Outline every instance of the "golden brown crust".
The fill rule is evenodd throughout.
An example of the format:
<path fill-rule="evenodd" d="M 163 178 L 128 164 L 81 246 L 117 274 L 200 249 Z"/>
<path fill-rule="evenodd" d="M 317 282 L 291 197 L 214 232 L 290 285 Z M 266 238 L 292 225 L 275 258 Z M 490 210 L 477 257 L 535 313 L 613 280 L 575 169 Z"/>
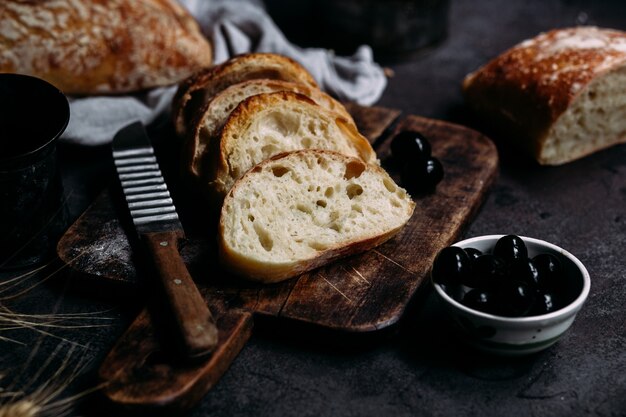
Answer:
<path fill-rule="evenodd" d="M 356 127 L 336 113 L 324 110 L 306 95 L 286 91 L 262 94 L 250 97 L 239 104 L 231 114 L 223 128 L 219 144 L 219 152 L 210 152 L 207 161 L 207 175 L 211 180 L 209 188 L 216 190 L 211 192 L 212 199 L 221 202 L 231 186 L 226 185 L 232 176 L 231 167 L 227 159 L 229 151 L 227 141 L 223 138 L 227 136 L 228 140 L 232 140 L 233 135 L 246 130 L 250 121 L 254 119 L 255 114 L 267 108 L 275 108 L 285 102 L 298 101 L 308 104 L 321 114 L 327 112 L 334 117 L 338 126 L 346 133 L 362 160 L 368 163 L 373 163 L 377 162 L 377 156 L 367 139 L 359 133 Z"/>
<path fill-rule="evenodd" d="M 184 137 L 193 114 L 200 108 L 213 96 L 222 90 L 233 84 L 252 79 L 270 79 L 297 82 L 317 88 L 316 82 L 308 71 L 293 59 L 281 55 L 268 53 L 252 53 L 236 56 L 220 65 L 202 70 L 187 79 L 180 84 L 173 101 L 172 108 L 172 116 L 176 131 L 180 137 Z"/>
<path fill-rule="evenodd" d="M 465 78 L 463 85 L 464 94 L 468 103 L 480 115 L 495 125 L 504 133 L 529 150 L 537 160 L 541 160 L 541 151 L 550 127 L 567 109 L 589 83 L 598 77 L 626 63 L 626 34 L 620 31 L 590 27 L 578 27 L 553 30 L 521 43 L 510 49 Z"/>
<path fill-rule="evenodd" d="M 47 0 L 35 1 L 5 0 L 0 3 L 0 72 L 20 72 L 40 77 L 47 80 L 68 94 L 100 94 L 123 93 L 176 83 L 198 70 L 211 64 L 212 56 L 211 46 L 201 33 L 197 24 L 189 13 L 174 0 Z"/>
<path fill-rule="evenodd" d="M 299 93 L 310 98 L 319 105 L 340 114 L 348 123 L 356 129 L 355 123 L 351 116 L 342 104 L 317 88 L 304 84 L 280 80 L 256 79 L 233 84 L 214 96 L 194 114 L 185 141 L 183 160 L 183 168 L 192 179 L 200 180 L 204 177 L 202 167 L 209 152 L 215 151 L 211 146 L 211 142 L 218 139 L 219 131 L 214 131 L 209 134 L 206 128 L 207 120 L 212 119 L 217 112 L 216 107 L 224 107 L 224 101 L 232 100 L 233 96 L 237 97 L 247 90 L 260 91 L 255 94 L 283 91 Z M 223 120 L 221 124 L 213 126 L 214 130 L 221 127 L 227 120 Z"/>
<path fill-rule="evenodd" d="M 365 252 L 382 244 L 393 237 L 401 230 L 403 226 L 397 228 L 389 231 L 389 232 L 366 239 L 351 242 L 344 245 L 339 245 L 327 249 L 321 252 L 317 257 L 309 259 L 281 268 L 274 266 L 270 268 L 269 267 L 248 262 L 242 259 L 226 246 L 223 241 L 223 226 L 221 222 L 220 223 L 218 258 L 221 264 L 234 274 L 246 279 L 267 284 L 277 283 L 313 270 L 321 267 L 341 258 Z"/>

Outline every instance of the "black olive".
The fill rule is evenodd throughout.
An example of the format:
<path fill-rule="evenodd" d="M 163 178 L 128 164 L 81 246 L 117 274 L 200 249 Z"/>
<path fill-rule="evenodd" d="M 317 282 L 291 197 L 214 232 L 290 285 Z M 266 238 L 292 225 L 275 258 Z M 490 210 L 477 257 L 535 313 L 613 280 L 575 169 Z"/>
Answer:
<path fill-rule="evenodd" d="M 440 251 L 435 260 L 433 265 L 432 274 L 434 282 L 448 286 L 461 284 L 467 279 L 465 278 L 470 272 L 471 266 L 471 262 L 467 254 L 462 248 L 451 246 L 445 248 Z"/>
<path fill-rule="evenodd" d="M 482 289 L 494 288 L 498 285 L 505 279 L 507 271 L 505 262 L 502 259 L 490 254 L 484 254 L 475 259 L 472 263 L 471 273 L 466 276 L 464 283 L 467 286 L 474 288 L 484 288 Z"/>
<path fill-rule="evenodd" d="M 540 285 L 540 279 L 538 269 L 533 261 L 533 260 L 527 258 L 518 261 L 511 265 L 510 266 L 510 273 L 512 278 L 519 281 L 523 282 L 527 284 L 533 288 L 538 288 Z"/>
<path fill-rule="evenodd" d="M 559 308 L 557 301 L 553 294 L 549 293 L 539 293 L 534 303 L 529 315 L 540 315 L 549 313 L 558 310 Z"/>
<path fill-rule="evenodd" d="M 546 253 L 537 255 L 532 259 L 537 268 L 539 276 L 538 279 L 538 284 L 541 289 L 546 290 L 554 290 L 565 285 L 565 282 L 562 265 L 560 261 L 556 256 Z"/>
<path fill-rule="evenodd" d="M 439 284 L 445 293 L 453 299 L 458 302 L 461 302 L 464 296 L 465 292 L 463 288 L 460 284 L 443 284 L 439 283 Z"/>
<path fill-rule="evenodd" d="M 473 289 L 466 293 L 462 300 L 462 304 L 470 308 L 480 311 L 493 314 L 496 313 L 496 310 L 492 295 L 490 292 L 479 289 Z"/>
<path fill-rule="evenodd" d="M 409 161 L 403 166 L 401 174 L 403 185 L 411 192 L 422 192 L 434 190 L 436 186 L 443 178 L 444 174 L 442 164 L 435 158 L 429 158 L 425 160 Z"/>
<path fill-rule="evenodd" d="M 476 260 L 479 256 L 483 255 L 483 253 L 479 250 L 475 248 L 473 248 L 469 247 L 471 248 L 466 248 L 464 249 L 472 261 Z"/>
<path fill-rule="evenodd" d="M 521 238 L 515 235 L 508 235 L 499 239 L 490 253 L 484 253 L 474 248 L 461 249 L 456 247 L 448 247 L 441 251 L 435 260 L 433 267 L 433 279 L 442 285 L 445 292 L 456 300 L 470 308 L 488 313 L 510 317 L 521 317 L 546 314 L 557 310 L 572 302 L 576 295 L 567 281 L 566 272 L 561 259 L 555 254 L 541 253 L 530 259 L 526 246 Z M 471 287 L 467 293 L 463 290 L 467 287 Z"/>
<path fill-rule="evenodd" d="M 533 306 L 534 300 L 534 291 L 526 284 L 522 282 L 513 280 L 509 280 L 499 285 L 497 296 L 498 308 L 499 314 L 507 316 L 523 316 L 527 314 Z"/>
<path fill-rule="evenodd" d="M 414 131 L 402 131 L 393 138 L 391 145 L 391 151 L 394 158 L 398 161 L 412 161 L 429 158 L 431 155 L 431 147 L 428 141 L 420 132 Z"/>
<path fill-rule="evenodd" d="M 493 253 L 507 262 L 511 264 L 518 261 L 523 260 L 528 258 L 528 254 L 527 249 L 522 239 L 515 235 L 508 235 L 499 239 L 495 245 Z"/>

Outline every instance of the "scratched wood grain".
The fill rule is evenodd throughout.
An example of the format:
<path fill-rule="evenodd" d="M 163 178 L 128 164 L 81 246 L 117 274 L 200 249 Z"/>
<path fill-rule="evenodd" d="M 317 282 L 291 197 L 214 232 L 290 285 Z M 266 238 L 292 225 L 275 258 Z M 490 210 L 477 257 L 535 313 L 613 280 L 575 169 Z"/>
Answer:
<path fill-rule="evenodd" d="M 386 327 L 398 321 L 409 301 L 426 278 L 431 264 L 438 251 L 458 238 L 477 212 L 497 174 L 497 152 L 491 141 L 475 131 L 453 124 L 412 116 L 401 117 L 391 133 L 406 129 L 420 130 L 430 139 L 434 154 L 444 165 L 445 177 L 434 194 L 413 195 L 417 205 L 414 215 L 399 234 L 386 243 L 363 254 L 350 257 L 283 283 L 268 285 L 251 284 L 231 276 L 217 267 L 214 237 L 197 232 L 205 229 L 190 227 L 198 215 L 191 212 L 182 218 L 189 237 L 181 251 L 190 271 L 207 298 L 220 301 L 229 309 L 240 309 L 268 316 L 275 316 L 334 329 L 355 332 L 369 332 Z M 133 263 L 140 257 L 135 250 L 133 234 L 123 211 L 115 202 L 122 199 L 112 187 L 103 193 L 63 237 L 58 247 L 58 255 L 87 282 L 97 283 L 132 289 L 141 278 Z M 400 113 L 387 109 L 350 106 L 350 110 L 363 133 L 373 142 Z M 386 140 L 376 141 L 376 148 L 383 165 L 397 182 L 402 184 L 389 153 L 390 134 Z M 180 194 L 175 201 L 185 215 L 185 198 Z"/>

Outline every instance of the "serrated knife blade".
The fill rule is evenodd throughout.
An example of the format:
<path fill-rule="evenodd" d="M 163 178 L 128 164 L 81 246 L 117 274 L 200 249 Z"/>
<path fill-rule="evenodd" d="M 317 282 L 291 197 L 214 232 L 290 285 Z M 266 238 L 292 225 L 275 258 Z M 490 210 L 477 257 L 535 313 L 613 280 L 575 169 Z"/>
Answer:
<path fill-rule="evenodd" d="M 112 145 L 113 160 L 133 223 L 153 262 L 171 314 L 183 353 L 187 358 L 197 358 L 210 353 L 217 345 L 218 331 L 209 309 L 199 292 L 180 255 L 178 247 L 179 241 L 184 238 L 184 232 L 170 194 L 161 172 L 149 138 L 142 123 L 137 121 L 123 128 L 115 135 Z"/>

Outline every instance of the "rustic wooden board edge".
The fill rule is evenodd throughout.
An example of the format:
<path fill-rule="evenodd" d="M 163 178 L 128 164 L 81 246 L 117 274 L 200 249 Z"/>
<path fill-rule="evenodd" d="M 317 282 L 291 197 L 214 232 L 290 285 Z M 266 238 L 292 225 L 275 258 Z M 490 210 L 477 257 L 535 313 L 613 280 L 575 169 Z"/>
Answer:
<path fill-rule="evenodd" d="M 402 114 L 401 110 L 377 106 L 364 107 L 354 103 L 346 103 L 345 107 L 352 116 L 358 128 L 359 132 L 367 138 L 373 145 L 383 137 L 385 132 Z"/>
<path fill-rule="evenodd" d="M 239 353 L 251 335 L 253 324 L 252 314 L 244 311 L 227 311 L 221 306 L 217 310 L 213 309 L 219 329 L 219 340 L 218 345 L 210 357 L 199 362 L 186 363 L 175 360 L 176 355 L 170 352 L 171 347 L 165 347 L 164 340 L 157 336 L 149 309 L 144 309 L 117 342 L 105 358 L 99 369 L 99 377 L 104 385 L 102 392 L 105 402 L 116 411 L 134 415 L 138 413 L 150 415 L 180 415 L 194 406 L 219 380 Z"/>

